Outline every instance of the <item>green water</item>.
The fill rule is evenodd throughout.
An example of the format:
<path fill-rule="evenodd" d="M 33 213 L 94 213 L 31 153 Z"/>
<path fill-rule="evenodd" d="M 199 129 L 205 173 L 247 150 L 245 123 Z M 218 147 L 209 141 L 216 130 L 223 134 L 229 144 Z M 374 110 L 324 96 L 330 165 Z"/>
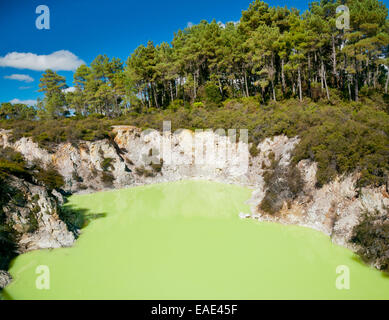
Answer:
<path fill-rule="evenodd" d="M 69 203 L 79 208 L 87 208 L 92 213 L 106 213 L 105 217 L 93 221 L 84 229 L 74 248 L 36 251 L 19 256 L 13 263 L 10 271 L 15 280 L 5 291 L 8 298 L 17 299 L 374 299 L 389 299 L 389 279 L 379 272 L 361 264 L 350 251 L 332 244 L 328 237 L 311 229 L 238 219 L 239 212 L 250 212 L 245 202 L 250 198 L 250 190 L 235 186 L 206 182 L 191 182 L 187 181 L 72 197 Z M 335 284 L 337 276 L 336 267 L 344 264 L 350 268 L 350 290 L 338 290 Z M 50 271 L 50 290 L 38 290 L 35 284 L 37 276 L 36 268 L 41 265 L 48 266 Z"/>

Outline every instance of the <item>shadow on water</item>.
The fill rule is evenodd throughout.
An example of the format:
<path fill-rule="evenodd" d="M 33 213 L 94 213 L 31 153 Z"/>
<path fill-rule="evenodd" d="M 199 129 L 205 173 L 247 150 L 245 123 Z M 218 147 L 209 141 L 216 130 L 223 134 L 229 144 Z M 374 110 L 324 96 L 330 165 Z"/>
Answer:
<path fill-rule="evenodd" d="M 59 216 L 62 221 L 67 225 L 69 231 L 71 231 L 77 238 L 79 234 L 79 230 L 85 228 L 88 224 L 94 220 L 106 217 L 107 213 L 91 213 L 89 209 L 81 208 L 76 207 L 72 205 L 66 204 L 60 208 L 59 212 Z"/>
<path fill-rule="evenodd" d="M 369 267 L 369 263 L 365 262 L 359 255 L 355 254 L 354 254 L 351 259 L 359 264 L 364 266 L 365 267 Z M 377 270 L 381 272 L 381 277 L 386 278 L 384 279 L 389 279 L 389 271 L 383 270 L 381 270 L 377 269 Z M 376 269 L 376 268 L 372 266 L 371 267 L 371 268 Z"/>
<path fill-rule="evenodd" d="M 74 234 L 77 239 L 81 229 L 85 228 L 89 223 L 97 219 L 103 218 L 108 215 L 105 213 L 91 213 L 89 209 L 79 208 L 69 204 L 65 204 L 65 205 L 59 208 L 58 213 L 60 218 L 67 226 L 68 230 Z M 10 247 L 0 246 L 0 254 L 2 249 L 7 251 L 7 265 L 3 265 L 2 268 L 4 270 L 11 268 L 15 260 L 13 258 L 17 257 L 16 250 L 16 245 L 11 242 L 12 248 Z M 5 290 L 0 290 L 0 300 L 13 300 L 12 296 L 9 295 Z M 4 237 L 2 232 L 0 235 L 0 245 Z M 0 262 L 4 260 L 0 255 Z"/>
<path fill-rule="evenodd" d="M 354 253 L 351 259 L 361 265 L 366 266 L 367 266 L 367 265 L 359 255 L 355 254 Z"/>
<path fill-rule="evenodd" d="M 3 290 L 0 290 L 0 301 L 5 300 L 14 300 L 8 293 Z"/>

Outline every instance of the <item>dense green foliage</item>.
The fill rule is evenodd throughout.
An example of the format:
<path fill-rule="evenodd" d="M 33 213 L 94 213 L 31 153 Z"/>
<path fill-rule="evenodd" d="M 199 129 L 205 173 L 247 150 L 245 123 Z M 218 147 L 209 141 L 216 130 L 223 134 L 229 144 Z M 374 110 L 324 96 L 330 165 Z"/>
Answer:
<path fill-rule="evenodd" d="M 380 185 L 384 183 L 389 171 L 389 121 L 388 106 L 378 94 L 368 98 L 363 96 L 359 102 L 343 102 L 339 100 L 336 105 L 330 105 L 324 101 L 314 102 L 308 99 L 301 103 L 297 100 L 290 100 L 282 102 L 273 102 L 267 105 L 260 105 L 256 98 L 244 98 L 225 101 L 222 107 L 211 108 L 195 106 L 173 110 L 169 109 L 147 113 L 131 113 L 115 119 L 101 118 L 97 121 L 94 117 L 81 119 L 75 118 L 39 121 L 4 121 L 0 126 L 14 131 L 14 140 L 26 136 L 31 137 L 42 146 L 50 149 L 57 143 L 66 141 L 76 143 L 82 140 L 95 140 L 109 137 L 110 127 L 114 125 L 132 125 L 142 128 L 150 128 L 162 130 L 163 121 L 168 120 L 172 121 L 172 129 L 187 128 L 192 129 L 247 128 L 249 132 L 250 142 L 259 143 L 263 138 L 284 134 L 290 137 L 299 136 L 302 140 L 295 150 L 294 159 L 295 163 L 303 159 L 310 159 L 318 163 L 317 184 L 321 186 L 333 179 L 336 174 L 350 173 L 356 170 L 361 171 L 362 175 L 359 181 L 360 186 L 371 185 Z M 106 159 L 106 168 L 110 166 L 110 160 Z M 255 157 L 256 150 L 252 148 L 251 152 Z"/>
<path fill-rule="evenodd" d="M 41 185 L 47 187 L 51 191 L 55 189 L 60 189 L 64 184 L 63 178 L 54 168 L 44 168 L 36 162 L 30 164 L 26 162 L 21 154 L 10 148 L 0 148 L 0 184 L 5 186 L 8 185 L 7 180 L 10 175 L 25 179 L 25 180 L 33 183 L 36 181 Z M 6 191 L 5 189 L 0 192 L 2 197 L 6 195 Z M 11 198 L 16 196 L 14 195 L 8 197 Z"/>
<path fill-rule="evenodd" d="M 366 213 L 360 223 L 353 229 L 353 236 L 351 240 L 352 243 L 358 245 L 360 249 L 359 249 L 358 253 L 365 262 L 374 264 L 384 271 L 389 272 L 389 219 L 387 214 L 381 214 L 377 213 Z"/>
<path fill-rule="evenodd" d="M 108 138 L 110 133 L 110 127 L 109 122 L 102 120 L 100 122 L 101 117 L 91 116 L 87 119 L 67 118 L 63 119 L 53 120 L 27 121 L 4 121 L 0 122 L 0 126 L 5 129 L 12 129 L 12 136 L 14 141 L 15 141 L 23 137 L 32 137 L 40 146 L 49 150 L 55 145 L 62 142 L 67 142 L 76 143 L 81 140 L 86 141 L 95 141 L 101 139 Z"/>
<path fill-rule="evenodd" d="M 14 104 L 7 102 L 9 103 L 1 103 L 0 106 L 0 119 L 7 120 L 7 119 L 20 120 L 32 120 L 36 118 L 37 112 L 35 108 L 27 106 L 23 104 Z"/>
<path fill-rule="evenodd" d="M 99 55 L 89 66 L 81 65 L 74 74 L 74 90 L 66 90 L 65 78 L 48 69 L 41 78 L 40 91 L 45 93 L 44 99 L 38 103 L 41 118 L 56 118 L 67 115 L 71 110 L 83 116 L 95 113 L 112 117 L 134 110 L 146 112 L 153 108 L 161 109 L 182 107 L 189 103 L 202 102 L 208 105 L 219 105 L 224 99 L 256 96 L 262 102 L 296 98 L 302 101 L 305 96 L 315 100 L 322 98 L 334 102 L 333 89 L 340 91 L 342 99 L 359 101 L 360 97 L 371 92 L 388 92 L 389 78 L 387 53 L 389 42 L 389 24 L 387 19 L 388 11 L 384 4 L 377 0 L 326 0 L 311 3 L 308 11 L 301 13 L 295 9 L 272 7 L 260 0 L 254 0 L 247 10 L 243 12 L 239 23 L 223 24 L 205 21 L 175 33 L 172 42 L 155 45 L 150 41 L 145 45 L 141 45 L 130 55 L 125 64 L 120 59 Z M 344 4 L 348 6 L 351 20 L 349 29 L 337 29 L 336 21 L 342 18 L 342 13 L 336 13 L 337 6 Z"/>

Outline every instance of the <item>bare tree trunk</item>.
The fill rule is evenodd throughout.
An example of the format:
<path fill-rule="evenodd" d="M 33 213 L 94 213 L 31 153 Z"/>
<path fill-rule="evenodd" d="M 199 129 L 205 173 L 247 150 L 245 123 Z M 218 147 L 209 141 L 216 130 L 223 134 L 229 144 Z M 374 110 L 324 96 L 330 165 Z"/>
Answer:
<path fill-rule="evenodd" d="M 219 76 L 218 79 L 219 89 L 222 96 L 223 96 L 223 91 L 221 83 Z"/>
<path fill-rule="evenodd" d="M 244 74 L 245 87 L 246 91 L 246 96 L 249 97 L 248 83 L 247 76 L 247 72 L 245 69 Z"/>
<path fill-rule="evenodd" d="M 329 91 L 326 79 L 326 73 L 324 69 L 324 80 L 326 92 L 327 98 L 329 102 L 330 100 L 330 98 Z"/>
<path fill-rule="evenodd" d="M 276 99 L 276 95 L 275 90 L 274 81 L 271 81 L 272 86 L 273 100 L 276 101 L 278 101 Z"/>
<path fill-rule="evenodd" d="M 356 58 L 354 58 L 355 72 L 355 101 L 358 101 L 359 99 L 359 91 L 358 74 L 358 63 Z M 356 52 L 355 53 L 356 55 Z"/>
<path fill-rule="evenodd" d="M 358 73 L 356 73 L 355 76 L 355 101 L 358 102 L 359 100 L 359 94 L 358 79 Z"/>
<path fill-rule="evenodd" d="M 194 99 L 193 99 L 194 101 L 197 97 L 196 81 L 196 73 L 193 74 L 194 80 L 194 96 L 193 94 Z"/>
<path fill-rule="evenodd" d="M 375 90 L 376 86 L 376 81 L 377 71 L 374 71 L 373 76 L 373 81 L 372 79 L 373 83 L 373 87 Z"/>
<path fill-rule="evenodd" d="M 152 86 L 154 98 L 155 103 L 157 108 L 159 108 L 158 99 L 155 86 L 153 82 L 152 85 Z"/>
<path fill-rule="evenodd" d="M 233 98 L 236 98 L 235 86 L 234 85 L 234 80 L 231 79 L 230 81 L 230 85 L 231 91 L 233 94 Z M 235 81 L 237 81 L 236 78 Z"/>
<path fill-rule="evenodd" d="M 301 73 L 300 66 L 298 69 L 298 80 L 299 94 L 299 98 L 302 103 L 303 98 L 302 100 L 302 88 Z"/>
<path fill-rule="evenodd" d="M 351 84 L 351 80 L 350 77 L 347 78 L 349 78 L 347 82 L 348 82 L 348 88 L 350 102 L 352 99 Z"/>
<path fill-rule="evenodd" d="M 166 91 L 166 84 L 167 83 L 163 82 L 163 88 L 161 98 L 162 102 L 161 103 L 162 108 L 164 106 Z"/>
<path fill-rule="evenodd" d="M 243 77 L 242 79 L 239 79 L 240 90 L 241 90 L 243 98 L 244 97 L 246 97 L 246 94 L 244 85 L 245 81 Z"/>
<path fill-rule="evenodd" d="M 385 94 L 389 93 L 388 92 L 389 78 L 389 69 L 386 65 L 387 71 L 387 76 L 385 86 Z"/>
<path fill-rule="evenodd" d="M 321 69 L 322 81 L 324 84 L 325 89 L 326 91 L 327 99 L 330 101 L 329 89 L 328 88 L 326 78 L 326 73 L 324 63 L 322 58 L 321 60 Z"/>
<path fill-rule="evenodd" d="M 316 66 L 318 65 L 317 60 L 317 54 L 315 50 L 314 55 L 314 61 Z M 317 76 L 318 78 L 318 74 L 320 74 L 320 70 L 318 73 L 315 73 L 314 81 L 317 83 L 318 81 Z"/>
<path fill-rule="evenodd" d="M 332 35 L 332 59 L 333 69 L 334 83 L 335 87 L 338 87 L 338 81 L 337 64 L 336 50 L 335 41 L 335 37 L 336 36 Z"/>
<path fill-rule="evenodd" d="M 171 101 L 174 101 L 173 89 L 172 84 L 172 80 L 170 80 L 169 83 L 170 87 Z"/>
<path fill-rule="evenodd" d="M 147 89 L 148 95 L 148 103 L 150 109 L 151 107 L 151 100 L 150 96 L 151 98 L 150 89 L 150 83 L 148 86 L 148 91 Z"/>
<path fill-rule="evenodd" d="M 272 69 L 271 78 L 272 79 L 271 82 L 272 87 L 273 99 L 275 101 L 277 101 L 276 98 L 274 82 L 275 76 L 276 70 L 275 72 L 274 61 L 274 54 L 272 51 L 271 62 L 271 71 Z"/>
<path fill-rule="evenodd" d="M 285 95 L 286 89 L 286 83 L 285 79 L 284 66 L 284 59 L 282 59 L 281 62 L 281 72 L 282 86 L 283 92 Z"/>

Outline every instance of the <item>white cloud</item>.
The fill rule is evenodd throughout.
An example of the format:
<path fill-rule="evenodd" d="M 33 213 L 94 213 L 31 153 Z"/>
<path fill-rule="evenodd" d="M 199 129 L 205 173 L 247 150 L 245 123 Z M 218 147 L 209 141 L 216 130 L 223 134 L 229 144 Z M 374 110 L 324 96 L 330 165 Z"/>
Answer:
<path fill-rule="evenodd" d="M 218 24 L 220 27 L 224 29 L 226 26 L 223 22 L 219 21 Z"/>
<path fill-rule="evenodd" d="M 5 79 L 9 79 L 13 80 L 22 81 L 29 83 L 29 82 L 33 82 L 34 80 L 31 76 L 24 74 L 11 74 L 13 75 L 4 76 Z"/>
<path fill-rule="evenodd" d="M 28 69 L 36 71 L 43 71 L 47 69 L 51 69 L 55 71 L 74 71 L 81 65 L 86 63 L 71 52 L 66 50 L 60 50 L 48 55 L 37 55 L 33 53 L 23 53 L 15 52 L 9 53 L 3 57 L 0 56 L 0 67 L 11 67 L 19 69 Z"/>
<path fill-rule="evenodd" d="M 193 23 L 192 22 L 188 22 L 187 24 L 187 28 L 192 28 L 193 27 Z"/>
<path fill-rule="evenodd" d="M 226 26 L 228 23 L 232 23 L 236 26 L 241 22 L 239 21 L 230 21 L 226 23 L 224 23 L 220 21 L 218 23 L 221 28 L 226 28 Z"/>
<path fill-rule="evenodd" d="M 29 99 L 31 100 L 21 100 L 16 98 L 12 100 L 11 99 L 10 103 L 15 104 L 25 104 L 31 106 L 38 104 L 36 100 Z"/>
<path fill-rule="evenodd" d="M 61 91 L 65 92 L 63 93 L 73 92 L 77 89 L 74 87 L 70 87 L 68 88 L 67 88 Z"/>

